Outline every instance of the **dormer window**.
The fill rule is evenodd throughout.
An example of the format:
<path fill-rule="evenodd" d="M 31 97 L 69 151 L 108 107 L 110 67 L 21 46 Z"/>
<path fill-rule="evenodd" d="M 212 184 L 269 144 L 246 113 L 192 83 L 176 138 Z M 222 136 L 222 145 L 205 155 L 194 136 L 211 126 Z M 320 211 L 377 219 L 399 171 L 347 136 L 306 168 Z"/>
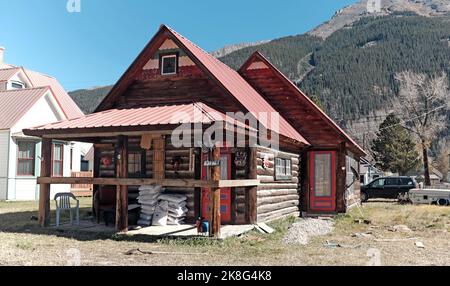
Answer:
<path fill-rule="evenodd" d="M 166 55 L 161 57 L 161 74 L 164 75 L 173 75 L 177 73 L 178 60 L 178 56 L 175 54 L 171 54 L 173 55 Z"/>
<path fill-rule="evenodd" d="M 24 88 L 24 84 L 20 82 L 11 82 L 11 88 L 14 89 L 22 89 Z"/>

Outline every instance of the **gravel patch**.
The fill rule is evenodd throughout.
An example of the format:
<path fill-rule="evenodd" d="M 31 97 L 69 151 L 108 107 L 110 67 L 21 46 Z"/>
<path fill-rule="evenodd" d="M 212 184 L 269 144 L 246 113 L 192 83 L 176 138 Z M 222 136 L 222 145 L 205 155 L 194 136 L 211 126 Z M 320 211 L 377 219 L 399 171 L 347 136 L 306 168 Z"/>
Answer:
<path fill-rule="evenodd" d="M 298 244 L 303 245 L 307 245 L 310 237 L 319 236 L 325 235 L 331 233 L 333 229 L 333 221 L 329 220 L 315 219 L 309 218 L 307 219 L 303 219 L 298 222 L 294 223 L 289 229 L 287 233 L 283 239 L 283 243 L 288 244 Z"/>

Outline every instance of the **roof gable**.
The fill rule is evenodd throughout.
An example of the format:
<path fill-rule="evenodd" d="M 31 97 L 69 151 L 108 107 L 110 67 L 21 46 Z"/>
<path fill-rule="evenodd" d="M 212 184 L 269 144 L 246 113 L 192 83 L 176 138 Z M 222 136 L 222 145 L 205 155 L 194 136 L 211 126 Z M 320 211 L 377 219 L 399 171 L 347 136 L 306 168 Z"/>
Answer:
<path fill-rule="evenodd" d="M 203 50 L 169 27 L 162 25 L 159 30 L 149 43 L 116 84 L 111 91 L 98 107 L 96 112 L 107 110 L 113 107 L 115 101 L 130 85 L 142 70 L 152 64 L 151 60 L 156 51 L 161 47 L 168 48 L 178 47 L 183 50 L 192 61 L 202 70 L 208 75 L 210 80 L 223 89 L 226 94 L 239 102 L 243 110 L 252 113 L 257 119 L 260 112 L 271 113 L 277 112 L 252 86 L 235 71 L 208 53 Z M 304 144 L 309 144 L 286 120 L 280 114 L 279 123 L 279 134 L 297 141 Z"/>
<path fill-rule="evenodd" d="M 37 72 L 25 69 L 25 72 L 29 78 L 34 88 L 35 87 L 42 87 L 46 86 L 50 87 L 52 91 L 62 110 L 68 119 L 78 118 L 84 115 L 79 107 L 67 93 L 58 81 L 53 77 Z"/>
<path fill-rule="evenodd" d="M 40 87 L 42 88 L 22 89 L 4 91 L 0 91 L 0 114 L 3 114 L 0 117 L 0 129 L 9 129 L 13 127 L 33 106 L 37 101 L 49 91 L 50 91 L 49 87 Z"/>
<path fill-rule="evenodd" d="M 323 141 L 329 141 L 330 137 L 339 138 L 347 143 L 351 151 L 355 152 L 360 155 L 366 155 L 365 151 L 341 128 L 288 78 L 280 71 L 266 58 L 260 52 L 255 52 L 243 65 L 238 72 L 273 105 L 277 107 L 278 111 L 282 113 L 293 125 L 299 129 L 303 136 L 314 145 L 317 139 L 315 134 L 322 133 L 324 137 Z M 315 133 L 310 132 L 304 127 L 309 126 Z M 318 126 L 312 125 L 319 123 L 314 121 L 320 121 Z M 291 102 L 291 104 L 286 104 L 286 101 Z"/>

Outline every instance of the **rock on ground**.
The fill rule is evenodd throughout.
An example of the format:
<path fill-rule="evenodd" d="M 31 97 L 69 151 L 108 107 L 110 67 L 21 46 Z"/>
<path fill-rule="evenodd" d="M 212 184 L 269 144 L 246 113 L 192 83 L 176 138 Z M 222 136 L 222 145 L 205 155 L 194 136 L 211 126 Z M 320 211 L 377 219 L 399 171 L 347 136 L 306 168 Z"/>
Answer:
<path fill-rule="evenodd" d="M 333 229 L 333 221 L 327 220 L 315 219 L 309 218 L 307 219 L 303 219 L 298 222 L 294 223 L 289 229 L 283 240 L 283 243 L 288 244 L 299 244 L 304 245 L 308 244 L 310 237 L 319 236 L 325 235 L 331 233 Z"/>

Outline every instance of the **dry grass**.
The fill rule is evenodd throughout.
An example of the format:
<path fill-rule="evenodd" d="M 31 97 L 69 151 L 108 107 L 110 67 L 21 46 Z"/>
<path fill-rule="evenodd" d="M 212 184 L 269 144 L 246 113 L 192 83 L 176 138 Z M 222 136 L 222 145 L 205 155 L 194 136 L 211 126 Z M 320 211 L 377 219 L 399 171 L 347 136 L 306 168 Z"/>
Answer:
<path fill-rule="evenodd" d="M 262 235 L 256 232 L 252 232 L 240 238 L 230 238 L 223 241 L 217 241 L 206 239 L 165 239 L 157 240 L 147 237 L 137 237 L 80 231 L 64 231 L 51 228 L 43 230 L 30 218 L 37 215 L 37 202 L 18 202 L 10 203 L 0 202 L 0 265 L 66 265 L 73 257 L 74 249 L 80 252 L 82 265 L 364 265 L 368 264 L 372 253 L 379 257 L 380 264 L 391 265 L 450 265 L 448 253 L 450 249 L 450 207 L 399 205 L 392 202 L 372 202 L 364 205 L 363 210 L 353 209 L 349 214 L 337 216 L 334 232 L 326 236 L 313 238 L 308 246 L 288 246 L 280 242 L 294 218 L 276 222 L 271 225 L 277 230 L 273 235 Z M 127 251 L 138 248 L 144 251 L 169 252 L 173 254 L 139 254 L 125 255 Z M 405 224 L 413 231 L 409 232 L 394 232 L 390 230 L 393 225 Z M 82 199 L 84 209 L 81 216 L 89 216 L 90 199 Z M 370 219 L 372 223 L 368 225 L 353 222 L 360 218 Z M 352 237 L 353 233 L 371 232 L 367 237 Z M 417 248 L 414 244 L 416 240 L 424 243 L 425 249 Z M 330 247 L 324 246 L 328 242 L 338 244 L 342 247 Z"/>

